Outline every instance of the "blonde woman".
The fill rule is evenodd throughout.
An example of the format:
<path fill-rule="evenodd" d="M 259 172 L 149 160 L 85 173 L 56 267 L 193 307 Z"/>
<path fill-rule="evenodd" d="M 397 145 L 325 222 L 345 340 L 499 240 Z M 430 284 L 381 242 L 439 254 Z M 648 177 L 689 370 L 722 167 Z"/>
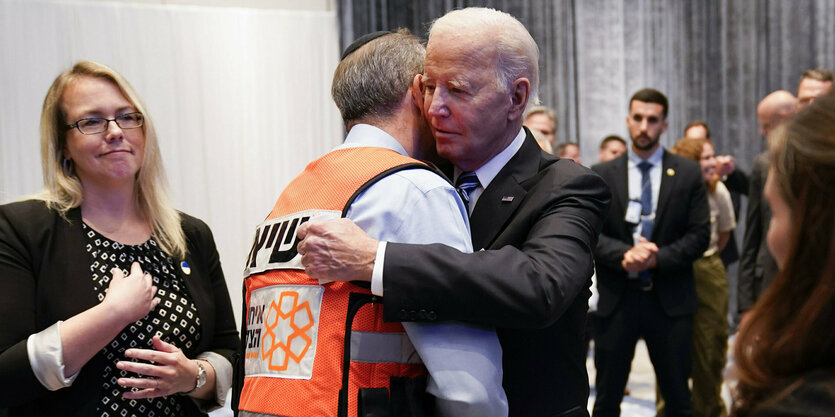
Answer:
<path fill-rule="evenodd" d="M 159 148 L 152 121 L 132 86 L 119 74 L 105 65 L 84 60 L 58 76 L 46 94 L 41 117 L 41 143 L 45 189 L 34 198 L 0 206 L 0 387 L 0 408 L 7 408 L 10 416 L 202 416 L 208 408 L 221 404 L 231 383 L 230 359 L 239 341 L 228 294 L 211 231 L 202 221 L 174 210 L 167 198 Z"/>

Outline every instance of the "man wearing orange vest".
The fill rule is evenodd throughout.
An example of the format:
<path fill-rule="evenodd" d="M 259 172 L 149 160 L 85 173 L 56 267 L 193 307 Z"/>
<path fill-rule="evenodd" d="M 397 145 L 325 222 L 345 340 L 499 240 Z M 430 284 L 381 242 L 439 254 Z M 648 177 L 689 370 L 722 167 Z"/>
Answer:
<path fill-rule="evenodd" d="M 296 249 L 295 228 L 312 218 L 349 217 L 371 235 L 386 241 L 417 243 L 444 243 L 466 252 L 472 251 L 466 209 L 451 184 L 425 164 L 413 159 L 431 157 L 432 138 L 420 113 L 420 93 L 412 93 L 412 78 L 423 70 L 424 49 L 417 38 L 405 31 L 368 34 L 347 48 L 336 71 L 331 92 L 349 132 L 344 144 L 309 164 L 282 193 L 268 218 L 259 227 L 246 266 L 242 362 L 236 366 L 235 404 L 239 416 L 507 416 L 507 400 L 502 388 L 501 349 L 494 329 L 454 323 L 383 323 L 381 298 L 373 295 L 367 285 L 347 282 L 321 282 L 306 276 Z"/>

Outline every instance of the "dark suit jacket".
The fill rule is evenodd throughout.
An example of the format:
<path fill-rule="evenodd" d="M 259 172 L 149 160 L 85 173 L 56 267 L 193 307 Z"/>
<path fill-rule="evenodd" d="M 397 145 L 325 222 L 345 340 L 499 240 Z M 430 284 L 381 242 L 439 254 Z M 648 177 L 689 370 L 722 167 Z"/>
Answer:
<path fill-rule="evenodd" d="M 49 327 L 59 320 L 65 320 L 98 304 L 92 285 L 90 266 L 92 262 L 81 227 L 81 214 L 78 208 L 68 211 L 68 222 L 40 201 L 30 200 L 0 206 L 0 408 L 11 407 L 11 416 L 94 416 L 102 387 L 102 370 L 106 363 L 102 354 L 97 354 L 83 367 L 72 386 L 55 391 L 48 391 L 36 378 L 30 366 L 26 346 L 28 336 Z M 197 345 L 183 352 L 191 359 L 201 352 L 214 351 L 230 359 L 239 341 L 230 300 L 212 235 L 207 225 L 198 219 L 182 214 L 182 224 L 188 247 L 187 261 L 192 273 L 183 279 L 193 298 L 200 316 L 202 337 Z M 183 402 L 189 416 L 202 415 L 190 400 Z"/>
<path fill-rule="evenodd" d="M 756 158 L 752 170 L 750 182 L 749 197 L 746 217 L 744 237 L 738 275 L 738 311 L 742 313 L 750 309 L 776 275 L 778 270 L 777 265 L 767 246 L 766 234 L 767 234 L 772 213 L 768 204 L 763 197 L 763 192 L 768 172 L 769 163 L 767 154 L 763 153 Z"/>
<path fill-rule="evenodd" d="M 504 387 L 508 396 L 510 414 L 516 416 L 587 416 L 588 380 L 585 364 L 583 334 L 592 269 L 592 253 L 611 194 L 599 176 L 570 160 L 561 160 L 541 151 L 528 130 L 521 148 L 502 169 L 479 198 L 470 219 L 475 254 L 465 254 L 443 245 L 387 244 L 384 269 L 384 312 L 387 320 L 459 320 L 496 326 L 503 349 Z"/>
<path fill-rule="evenodd" d="M 737 168 L 724 180 L 724 184 L 728 189 L 730 193 L 734 210 L 735 217 L 738 222 L 741 203 L 742 195 L 748 195 L 750 185 L 748 176 L 741 169 Z M 731 264 L 739 260 L 740 255 L 738 245 L 736 241 L 736 234 L 732 232 L 724 249 L 720 252 L 720 256 L 723 262 L 726 267 Z"/>
<path fill-rule="evenodd" d="M 692 265 L 695 260 L 701 257 L 708 246 L 710 237 L 709 216 L 706 188 L 699 166 L 696 162 L 671 154 L 665 150 L 662 161 L 662 178 L 656 210 L 656 216 L 651 240 L 658 246 L 657 267 L 652 270 L 654 289 L 665 312 L 670 316 L 694 313 L 697 306 Z M 629 195 L 628 191 L 627 158 L 625 154 L 614 160 L 594 166 L 593 170 L 600 174 L 612 190 L 613 200 L 597 245 L 596 260 L 599 293 L 598 314 L 604 317 L 608 316 L 616 310 L 621 296 L 626 290 L 628 274 L 621 266 L 624 253 L 633 246 L 633 226 L 624 221 Z"/>

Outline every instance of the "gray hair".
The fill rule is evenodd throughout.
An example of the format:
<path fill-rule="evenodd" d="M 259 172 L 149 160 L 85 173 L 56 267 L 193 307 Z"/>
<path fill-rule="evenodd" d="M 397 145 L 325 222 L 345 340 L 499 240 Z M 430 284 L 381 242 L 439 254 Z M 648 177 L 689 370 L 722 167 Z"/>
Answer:
<path fill-rule="evenodd" d="M 539 68 L 538 69 L 539 50 L 536 43 L 522 23 L 510 14 L 490 8 L 471 7 L 452 11 L 434 21 L 430 28 L 429 35 L 431 39 L 433 33 L 448 31 L 460 33 L 465 32 L 484 34 L 482 42 L 489 42 L 489 46 L 495 48 L 497 53 L 497 81 L 501 89 L 508 90 L 515 80 L 523 77 L 529 79 L 531 86 L 531 92 L 528 99 L 528 105 L 538 104 Z"/>
<path fill-rule="evenodd" d="M 334 73 L 331 91 L 333 99 L 337 106 L 347 127 L 363 120 L 390 117 L 399 106 L 404 95 L 411 87 L 414 76 L 423 72 L 425 49 L 420 40 L 406 29 L 400 29 L 396 32 L 382 36 L 369 42 L 347 56 L 339 63 Z"/>

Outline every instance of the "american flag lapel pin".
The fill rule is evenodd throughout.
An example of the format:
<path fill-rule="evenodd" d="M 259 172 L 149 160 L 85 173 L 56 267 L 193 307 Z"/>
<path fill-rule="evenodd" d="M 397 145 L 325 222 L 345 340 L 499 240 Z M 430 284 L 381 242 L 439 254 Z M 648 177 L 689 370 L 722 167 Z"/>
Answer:
<path fill-rule="evenodd" d="M 514 196 L 504 196 L 503 198 L 502 196 L 501 202 L 512 202 L 514 200 Z"/>

